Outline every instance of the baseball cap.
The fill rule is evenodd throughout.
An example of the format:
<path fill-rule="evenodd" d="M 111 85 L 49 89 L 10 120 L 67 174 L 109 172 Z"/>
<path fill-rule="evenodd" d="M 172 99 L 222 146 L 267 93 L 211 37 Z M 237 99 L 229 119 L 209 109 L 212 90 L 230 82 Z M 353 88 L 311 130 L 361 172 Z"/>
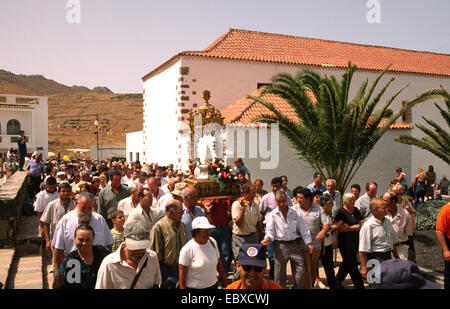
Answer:
<path fill-rule="evenodd" d="M 127 248 L 131 250 L 138 250 L 150 248 L 151 245 L 150 240 L 150 231 L 147 225 L 144 221 L 140 220 L 134 220 L 127 223 L 124 228 L 125 243 Z"/>
<path fill-rule="evenodd" d="M 192 230 L 199 229 L 211 229 L 215 228 L 215 226 L 210 224 L 207 218 L 203 216 L 202 216 L 195 218 L 192 222 Z"/>
<path fill-rule="evenodd" d="M 181 197 L 182 195 L 182 191 L 187 185 L 187 183 L 183 182 L 179 182 L 181 183 L 176 183 L 173 191 L 171 191 L 171 194 L 176 195 Z"/>
<path fill-rule="evenodd" d="M 392 260 L 383 261 L 380 266 L 381 270 L 381 284 L 380 288 L 385 289 L 442 289 L 439 285 L 431 281 L 425 279 L 423 275 L 420 272 L 418 266 L 414 263 L 408 260 L 394 259 L 390 259 Z"/>
<path fill-rule="evenodd" d="M 238 257 L 238 261 L 240 265 L 248 265 L 260 267 L 266 267 L 267 263 L 266 262 L 266 247 L 260 244 L 244 244 L 240 247 Z"/>

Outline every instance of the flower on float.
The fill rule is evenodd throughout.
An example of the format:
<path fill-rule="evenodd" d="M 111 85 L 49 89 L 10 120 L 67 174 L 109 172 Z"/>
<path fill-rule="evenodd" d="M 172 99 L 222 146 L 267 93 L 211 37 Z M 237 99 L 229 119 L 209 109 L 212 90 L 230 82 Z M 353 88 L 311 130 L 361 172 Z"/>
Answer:
<path fill-rule="evenodd" d="M 222 170 L 219 168 L 216 169 L 218 173 L 219 172 Z"/>

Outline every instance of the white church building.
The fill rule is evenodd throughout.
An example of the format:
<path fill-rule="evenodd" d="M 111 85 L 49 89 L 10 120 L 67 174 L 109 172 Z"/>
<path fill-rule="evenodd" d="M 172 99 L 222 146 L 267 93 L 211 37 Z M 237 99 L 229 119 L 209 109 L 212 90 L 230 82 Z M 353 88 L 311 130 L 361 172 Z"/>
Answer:
<path fill-rule="evenodd" d="M 361 83 L 367 78 L 371 83 L 386 66 L 392 65 L 379 84 L 378 92 L 392 77 L 396 78 L 384 95 L 385 101 L 406 84 L 410 84 L 394 102 L 392 108 L 398 111 L 403 101 L 409 101 L 425 90 L 442 86 L 450 91 L 450 55 L 427 52 L 309 38 L 236 29 L 230 29 L 202 51 L 183 51 L 142 77 L 144 102 L 142 136 L 134 132 L 133 145 L 127 143 L 127 154 L 138 153 L 141 162 L 157 162 L 161 165 L 174 164 L 176 168 L 186 169 L 190 152 L 182 135 L 183 130 L 189 129 L 189 111 L 195 110 L 203 104 L 202 91 L 209 90 L 211 94 L 210 103 L 221 111 L 229 129 L 246 131 L 249 139 L 259 135 L 249 132 L 261 130 L 260 126 L 249 123 L 261 113 L 261 106 L 246 99 L 247 95 L 254 94 L 260 87 L 271 83 L 271 79 L 275 74 L 283 72 L 293 74 L 306 69 L 311 69 L 321 74 L 333 75 L 340 79 L 345 72 L 349 61 L 357 65 L 358 69 L 353 77 L 350 95 L 354 96 Z M 410 134 L 415 137 L 422 137 L 422 131 L 413 128 L 415 123 L 424 123 L 422 116 L 430 117 L 440 124 L 445 123 L 431 101 L 414 107 L 412 113 L 398 123 L 394 124 L 376 146 L 352 181 L 363 186 L 370 180 L 378 182 L 382 190 L 395 175 L 395 168 L 400 167 L 406 172 L 410 184 L 419 167 L 426 169 L 432 164 L 440 179 L 444 175 L 450 175 L 450 167 L 440 159 L 423 150 L 395 142 L 394 138 L 400 134 Z M 252 179 L 263 178 L 267 188 L 273 176 L 286 175 L 289 180 L 288 186 L 306 185 L 312 182 L 313 171 L 303 162 L 297 159 L 286 138 L 280 134 L 278 142 L 278 166 L 274 169 L 261 169 L 262 162 L 270 160 L 266 154 L 249 149 L 246 155 L 239 155 L 252 172 Z M 229 154 L 228 164 L 232 164 L 231 158 L 238 154 Z M 136 137 L 142 140 L 136 147 Z M 254 144 L 248 140 L 244 143 L 249 146 Z"/>
<path fill-rule="evenodd" d="M 36 151 L 42 154 L 45 161 L 48 157 L 48 98 L 40 96 L 30 96 L 20 95 L 0 94 L 0 153 L 5 154 L 11 147 L 17 150 L 18 147 L 17 140 L 20 130 L 24 130 L 26 138 L 27 152 L 31 154 Z"/>

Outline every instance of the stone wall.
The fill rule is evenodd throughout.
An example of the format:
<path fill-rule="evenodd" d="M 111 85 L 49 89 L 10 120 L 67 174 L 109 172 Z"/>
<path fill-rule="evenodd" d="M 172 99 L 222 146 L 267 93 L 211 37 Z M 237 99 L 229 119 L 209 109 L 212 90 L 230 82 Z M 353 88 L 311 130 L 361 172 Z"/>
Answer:
<path fill-rule="evenodd" d="M 28 177 L 26 172 L 16 172 L 7 182 L 0 187 L 0 248 L 13 246 L 16 235 L 18 223 L 20 222 L 22 214 L 22 205 L 28 198 Z"/>

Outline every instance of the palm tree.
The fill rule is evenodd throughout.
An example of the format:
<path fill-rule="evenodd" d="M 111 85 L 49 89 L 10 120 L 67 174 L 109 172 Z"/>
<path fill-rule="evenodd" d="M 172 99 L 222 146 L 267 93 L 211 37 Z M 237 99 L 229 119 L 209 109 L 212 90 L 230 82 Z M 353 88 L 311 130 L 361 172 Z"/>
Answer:
<path fill-rule="evenodd" d="M 405 144 L 417 146 L 432 153 L 450 165 L 450 133 L 429 118 L 422 116 L 422 117 L 428 124 L 434 128 L 434 131 L 421 124 L 415 124 L 418 128 L 426 134 L 420 139 L 405 135 L 401 135 L 396 138 L 395 141 Z M 439 109 L 440 113 L 446 122 L 449 129 L 450 127 L 450 95 L 443 89 L 446 97 L 445 102 L 447 107 L 447 111 L 443 110 L 436 102 L 435 106 Z"/>
<path fill-rule="evenodd" d="M 299 72 L 295 76 L 285 73 L 275 75 L 272 80 L 272 85 L 263 90 L 258 97 L 248 97 L 268 108 L 273 114 L 265 114 L 252 122 L 269 123 L 278 123 L 281 133 L 286 136 L 299 157 L 308 163 L 315 170 L 321 172 L 326 179 L 331 178 L 337 180 L 337 190 L 344 191 L 372 149 L 392 124 L 408 110 L 417 104 L 433 98 L 441 98 L 443 91 L 439 89 L 427 90 L 403 106 L 398 112 L 394 113 L 390 107 L 395 99 L 408 85 L 398 91 L 390 98 L 379 109 L 375 110 L 383 95 L 395 78 L 393 78 L 374 96 L 374 91 L 380 80 L 390 67 L 384 69 L 370 86 L 367 78 L 361 85 L 354 98 L 350 100 L 349 93 L 351 82 L 356 66 L 349 62 L 347 70 L 340 82 L 333 76 L 326 76 L 310 70 Z M 299 120 L 295 121 L 289 118 L 271 104 L 262 98 L 265 93 L 276 95 L 285 100 L 293 109 Z"/>

